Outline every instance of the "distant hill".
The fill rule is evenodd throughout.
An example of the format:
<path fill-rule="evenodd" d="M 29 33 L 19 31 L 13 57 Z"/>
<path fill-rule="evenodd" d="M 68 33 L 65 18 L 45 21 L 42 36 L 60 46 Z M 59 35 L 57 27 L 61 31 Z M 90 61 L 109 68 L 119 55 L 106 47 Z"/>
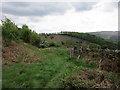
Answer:
<path fill-rule="evenodd" d="M 56 34 L 46 35 L 42 35 L 43 38 L 48 41 L 52 41 L 63 42 L 69 44 L 67 43 L 71 43 L 75 45 L 78 43 L 79 45 L 79 43 L 83 43 L 84 42 L 83 46 L 84 44 L 84 46 L 90 44 L 88 43 L 93 43 L 99 45 L 104 49 L 105 48 L 113 49 L 117 49 L 117 44 L 114 43 L 108 40 L 106 40 L 103 38 L 99 37 L 95 35 L 93 35 L 86 33 L 71 32 L 61 32 L 60 34 Z"/>
<path fill-rule="evenodd" d="M 83 46 L 87 47 L 91 42 L 81 39 L 74 37 L 73 37 L 66 35 L 54 34 L 50 34 L 52 35 L 41 35 L 41 37 L 49 42 L 58 42 L 66 44 L 66 46 L 73 45 L 79 45 L 81 43 L 80 47 L 81 46 Z"/>
<path fill-rule="evenodd" d="M 99 32 L 92 32 L 88 33 L 91 34 L 99 36 L 105 39 L 108 39 L 113 41 L 117 41 L 118 39 L 118 31 L 101 31 Z"/>

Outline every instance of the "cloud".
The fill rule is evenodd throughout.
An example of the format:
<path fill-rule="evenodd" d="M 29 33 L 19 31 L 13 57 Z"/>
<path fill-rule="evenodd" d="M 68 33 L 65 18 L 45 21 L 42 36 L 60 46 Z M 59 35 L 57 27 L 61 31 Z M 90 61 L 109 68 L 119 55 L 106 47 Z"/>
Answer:
<path fill-rule="evenodd" d="M 46 3 L 44 2 L 37 2 L 39 3 L 35 2 L 18 2 L 20 3 L 16 2 L 6 2 L 8 3 L 4 3 L 2 9 L 3 9 L 3 13 L 8 14 L 16 15 L 17 16 L 42 16 L 51 15 L 55 15 L 64 14 L 67 10 L 71 8 L 71 7 L 68 3 L 58 2 L 60 3 L 56 2 L 55 3 L 53 2 Z"/>
<path fill-rule="evenodd" d="M 112 2 L 106 2 L 100 1 L 98 2 L 50 2 L 37 2 L 39 3 L 31 2 L 13 3 L 4 3 L 3 6 L 3 15 L 8 17 L 9 18 L 19 26 L 20 26 L 23 24 L 27 24 L 30 28 L 30 29 L 34 30 L 39 33 L 44 32 L 51 32 L 70 31 L 85 32 L 98 31 L 117 30 L 118 26 L 118 18 L 117 1 L 116 3 Z"/>
<path fill-rule="evenodd" d="M 97 4 L 97 2 L 76 2 L 78 3 L 74 2 L 72 4 L 76 11 L 87 11 L 93 9 L 93 5 Z"/>
<path fill-rule="evenodd" d="M 71 2 L 73 3 L 67 2 L 46 2 L 48 3 L 44 2 L 4 2 L 2 8 L 4 14 L 9 14 L 19 16 L 39 16 L 54 15 L 60 15 L 65 14 L 68 10 L 73 9 L 75 9 L 77 11 L 84 11 L 91 10 L 94 4 L 95 6 L 96 2 Z"/>
<path fill-rule="evenodd" d="M 106 2 L 102 1 L 98 3 L 92 8 L 98 9 L 98 11 L 108 12 L 112 12 L 117 9 L 118 9 L 118 2 Z"/>

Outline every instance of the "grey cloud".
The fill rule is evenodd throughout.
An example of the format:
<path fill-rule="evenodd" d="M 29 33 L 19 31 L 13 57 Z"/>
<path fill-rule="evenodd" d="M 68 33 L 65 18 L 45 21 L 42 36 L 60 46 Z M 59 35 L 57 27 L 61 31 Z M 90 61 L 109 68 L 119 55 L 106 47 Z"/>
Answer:
<path fill-rule="evenodd" d="M 44 2 L 6 2 L 8 3 L 3 3 L 3 5 L 2 9 L 3 13 L 8 14 L 14 15 L 17 16 L 39 16 L 54 15 L 58 15 L 66 13 L 66 11 L 72 8 L 75 8 L 76 11 L 84 11 L 91 10 L 93 5 L 97 3 L 95 2 L 76 2 L 72 3 L 64 2 L 46 2 L 48 3 Z"/>
<path fill-rule="evenodd" d="M 75 6 L 75 10 L 78 11 L 87 11 L 93 9 L 93 5 L 97 4 L 97 2 L 77 2 L 79 3 L 76 2 L 71 4 L 73 5 L 74 8 Z"/>
<path fill-rule="evenodd" d="M 112 4 L 114 8 L 118 8 L 118 4 L 120 3 L 117 2 L 112 2 Z"/>
<path fill-rule="evenodd" d="M 8 6 L 12 6 L 21 7 L 25 6 L 23 7 L 29 6 L 29 3 L 23 2 L 6 2 L 2 3 Z"/>
<path fill-rule="evenodd" d="M 93 6 L 97 4 L 98 3 L 100 2 L 70 2 L 72 3 L 64 2 L 5 2 L 4 4 L 3 2 L 2 9 L 3 14 L 9 14 L 17 16 L 39 16 L 54 15 L 60 15 L 66 13 L 66 11 L 72 8 L 73 8 L 77 11 L 76 12 L 86 11 L 94 9 Z M 115 8 L 116 8 L 118 4 L 116 3 L 118 2 L 114 2 L 110 4 Z"/>
<path fill-rule="evenodd" d="M 71 7 L 70 5 L 66 3 L 62 3 L 61 1 L 61 3 L 57 3 L 56 1 L 56 3 L 52 2 L 46 3 L 45 2 L 43 3 L 37 2 L 39 3 L 35 2 L 37 3 L 33 2 L 27 2 L 25 3 L 21 2 L 17 3 L 13 2 L 8 2 L 10 3 L 4 3 L 2 9 L 3 13 L 10 14 L 18 16 L 40 16 L 51 15 L 55 14 L 56 15 L 60 14 L 64 14 L 67 10 L 71 8 Z"/>

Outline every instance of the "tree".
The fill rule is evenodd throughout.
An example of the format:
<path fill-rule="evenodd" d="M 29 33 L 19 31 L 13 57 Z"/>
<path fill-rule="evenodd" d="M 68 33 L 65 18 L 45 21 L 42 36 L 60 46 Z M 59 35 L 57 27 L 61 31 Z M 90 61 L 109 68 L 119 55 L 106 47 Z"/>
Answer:
<path fill-rule="evenodd" d="M 27 25 L 23 25 L 21 29 L 21 38 L 24 42 L 29 43 L 30 43 L 31 32 Z"/>
<path fill-rule="evenodd" d="M 7 18 L 5 18 L 5 21 L 2 21 L 2 33 L 3 39 L 4 39 L 7 40 L 5 39 L 10 40 L 15 40 L 19 39 L 18 27 L 9 19 Z"/>

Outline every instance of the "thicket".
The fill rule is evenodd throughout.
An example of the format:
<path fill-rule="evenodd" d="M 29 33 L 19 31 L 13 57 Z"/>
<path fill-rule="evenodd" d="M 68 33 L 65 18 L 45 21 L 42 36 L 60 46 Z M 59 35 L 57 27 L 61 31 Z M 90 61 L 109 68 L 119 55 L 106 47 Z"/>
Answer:
<path fill-rule="evenodd" d="M 2 36 L 3 38 L 1 39 L 9 41 L 16 40 L 22 40 L 27 43 L 29 43 L 38 47 L 39 47 L 41 42 L 42 42 L 40 35 L 30 29 L 29 28 L 27 25 L 22 25 L 22 28 L 18 28 L 18 26 L 13 23 L 10 19 L 6 18 L 3 22 L 2 20 L 2 26 L 1 24 L 2 30 Z"/>
<path fill-rule="evenodd" d="M 53 42 L 49 42 L 49 47 L 60 47 L 61 45 L 61 43 L 59 42 L 55 42 L 51 41 Z"/>

